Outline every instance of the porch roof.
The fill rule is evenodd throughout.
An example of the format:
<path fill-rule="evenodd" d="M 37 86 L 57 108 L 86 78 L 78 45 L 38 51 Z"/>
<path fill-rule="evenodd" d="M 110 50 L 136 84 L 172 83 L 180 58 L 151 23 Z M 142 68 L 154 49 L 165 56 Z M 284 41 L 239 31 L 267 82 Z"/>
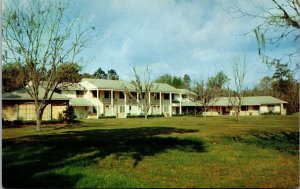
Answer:
<path fill-rule="evenodd" d="M 70 100 L 69 104 L 72 106 L 95 106 L 92 102 L 86 99 L 82 98 L 74 98 Z"/>
<path fill-rule="evenodd" d="M 187 106 L 199 106 L 199 105 L 192 101 L 188 100 L 183 100 L 181 105 L 184 107 Z"/>

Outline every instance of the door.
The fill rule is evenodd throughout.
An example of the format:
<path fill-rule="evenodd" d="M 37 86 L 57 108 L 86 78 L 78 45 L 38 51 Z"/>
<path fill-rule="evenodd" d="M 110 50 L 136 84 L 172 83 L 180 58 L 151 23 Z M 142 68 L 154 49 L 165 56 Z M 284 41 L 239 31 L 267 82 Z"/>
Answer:
<path fill-rule="evenodd" d="M 105 117 L 106 116 L 110 116 L 111 115 L 110 106 L 109 105 L 105 105 L 104 112 Z"/>
<path fill-rule="evenodd" d="M 125 106 L 123 105 L 119 105 L 118 110 L 118 118 L 125 118 Z"/>

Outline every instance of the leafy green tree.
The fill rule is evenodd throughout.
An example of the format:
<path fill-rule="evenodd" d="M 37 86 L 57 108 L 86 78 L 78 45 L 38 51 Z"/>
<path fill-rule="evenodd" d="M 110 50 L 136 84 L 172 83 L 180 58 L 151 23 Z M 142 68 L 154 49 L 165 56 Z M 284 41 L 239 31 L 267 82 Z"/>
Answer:
<path fill-rule="evenodd" d="M 114 80 L 119 80 L 119 76 L 114 69 L 110 69 L 109 71 L 108 69 L 107 75 L 107 79 Z"/>
<path fill-rule="evenodd" d="M 208 78 L 208 85 L 212 86 L 213 87 L 217 87 L 219 91 L 223 88 L 225 84 L 229 82 L 229 79 L 227 75 L 222 71 L 219 72 L 214 76 Z"/>
<path fill-rule="evenodd" d="M 255 96 L 274 96 L 274 92 L 272 87 L 273 83 L 273 78 L 268 76 L 266 76 L 262 78 L 257 86 L 256 85 L 250 93 L 250 95 Z"/>
<path fill-rule="evenodd" d="M 176 88 L 187 88 L 184 82 L 181 77 L 176 76 L 172 76 L 168 74 L 163 74 L 165 75 L 162 75 L 155 80 L 156 83 L 165 83 L 170 85 Z"/>
<path fill-rule="evenodd" d="M 183 82 L 185 86 L 185 88 L 190 89 L 190 86 L 191 80 L 189 75 L 185 74 L 183 77 Z"/>
<path fill-rule="evenodd" d="M 79 73 L 82 69 L 82 67 L 75 63 L 68 63 L 60 65 L 57 69 L 58 80 L 61 82 L 65 82 L 76 83 L 80 81 L 81 79 L 81 74 Z"/>
<path fill-rule="evenodd" d="M 16 90 L 23 87 L 25 84 L 26 79 L 25 79 L 27 76 L 26 70 L 23 65 L 22 65 L 19 63 L 15 63 L 9 64 L 11 63 L 5 63 L 7 64 L 2 64 L 2 92 L 8 92 Z"/>
<path fill-rule="evenodd" d="M 162 75 L 155 80 L 155 82 L 160 83 L 166 83 L 170 85 L 173 85 L 172 80 L 173 80 L 172 76 L 168 74 L 163 74 L 165 75 Z"/>
<path fill-rule="evenodd" d="M 76 118 L 75 111 L 74 112 L 74 107 L 72 106 L 67 106 L 66 110 L 62 113 L 64 113 L 64 118 L 65 120 L 68 124 L 73 122 Z"/>
<path fill-rule="evenodd" d="M 93 76 L 97 79 L 107 79 L 107 73 L 106 75 L 105 71 L 102 70 L 101 67 L 99 68 L 94 72 Z"/>
<path fill-rule="evenodd" d="M 172 86 L 176 88 L 183 88 L 185 86 L 182 79 L 180 78 L 182 77 L 173 76 L 172 79 Z"/>
<path fill-rule="evenodd" d="M 88 73 L 82 73 L 84 74 L 80 74 L 80 78 L 82 79 L 83 78 L 94 78 L 96 77 L 92 74 Z"/>

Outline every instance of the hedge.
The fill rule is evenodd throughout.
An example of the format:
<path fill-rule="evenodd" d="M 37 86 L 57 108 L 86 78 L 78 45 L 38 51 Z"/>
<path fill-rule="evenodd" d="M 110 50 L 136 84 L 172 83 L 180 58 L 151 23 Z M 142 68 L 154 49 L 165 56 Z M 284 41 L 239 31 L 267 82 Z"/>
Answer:
<path fill-rule="evenodd" d="M 2 125 L 5 126 L 12 126 L 27 125 L 35 125 L 36 123 L 36 121 L 32 120 L 13 120 L 15 121 L 2 120 Z M 42 124 L 59 124 L 63 123 L 63 120 L 44 120 L 43 119 Z"/>
<path fill-rule="evenodd" d="M 98 119 L 103 119 L 116 118 L 116 116 L 98 116 Z"/>

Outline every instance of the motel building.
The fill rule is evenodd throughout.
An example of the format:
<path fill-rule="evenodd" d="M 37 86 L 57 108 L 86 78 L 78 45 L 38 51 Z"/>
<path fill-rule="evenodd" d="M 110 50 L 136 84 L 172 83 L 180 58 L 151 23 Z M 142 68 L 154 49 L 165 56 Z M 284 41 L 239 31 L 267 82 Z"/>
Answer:
<path fill-rule="evenodd" d="M 43 116 L 43 120 L 47 120 L 58 119 L 58 115 L 64 111 L 68 105 L 73 106 L 75 110 L 76 117 L 80 119 L 108 117 L 125 118 L 129 115 L 142 115 L 143 113 L 140 107 L 137 106 L 128 95 L 128 91 L 134 96 L 136 95 L 134 86 L 129 81 L 96 79 L 84 78 L 78 83 L 62 83 L 55 91 L 51 100 L 45 109 Z M 181 114 L 187 114 L 188 111 L 200 109 L 201 104 L 190 101 L 189 96 L 195 94 L 187 89 L 177 89 L 167 84 L 161 83 L 153 83 L 153 89 L 150 93 L 149 100 L 151 106 L 148 113 L 150 115 L 160 115 L 169 116 Z M 2 116 L 3 120 L 34 120 L 35 116 L 34 101 L 24 88 L 11 92 L 2 94 Z M 281 115 L 286 115 L 286 106 L 287 102 L 280 100 L 270 96 L 255 96 L 253 97 L 245 97 L 241 110 L 240 115 L 251 116 L 260 115 L 271 111 Z M 227 97 L 217 98 L 217 99 L 209 105 L 209 109 L 206 111 L 207 116 L 234 115 L 234 111 L 230 105 Z M 39 90 L 41 98 L 44 93 L 42 86 Z"/>

